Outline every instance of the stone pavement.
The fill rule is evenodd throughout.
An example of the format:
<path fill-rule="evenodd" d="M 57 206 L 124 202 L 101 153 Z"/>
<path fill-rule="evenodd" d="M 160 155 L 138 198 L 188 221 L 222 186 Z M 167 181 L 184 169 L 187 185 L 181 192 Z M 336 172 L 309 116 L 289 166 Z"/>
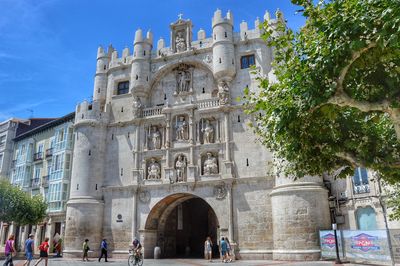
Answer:
<path fill-rule="evenodd" d="M 213 260 L 213 262 L 209 262 L 201 259 L 163 259 L 159 260 L 147 259 L 144 262 L 143 266 L 162 266 L 166 265 L 187 266 L 219 266 L 223 265 L 242 266 L 258 266 L 277 265 L 282 266 L 286 265 L 295 266 L 328 266 L 335 265 L 335 263 L 331 261 L 296 262 L 275 261 L 255 260 L 257 261 L 244 260 L 240 260 L 230 263 L 223 263 L 218 260 Z M 107 263 L 103 261 L 99 263 L 96 259 L 92 259 L 88 262 L 83 262 L 79 259 L 50 258 L 49 260 L 48 266 L 75 266 L 79 265 L 94 266 L 103 266 L 107 265 L 114 266 L 127 266 L 127 260 L 119 259 L 110 259 Z M 18 266 L 22 265 L 23 261 L 21 260 L 14 260 L 14 265 Z M 357 265 L 357 266 L 366 264 L 343 264 L 347 266 Z M 44 265 L 44 262 L 40 262 L 39 266 Z M 31 264 L 31 266 L 36 262 L 36 258 Z M 0 266 L 3 262 L 3 260 L 0 260 Z"/>

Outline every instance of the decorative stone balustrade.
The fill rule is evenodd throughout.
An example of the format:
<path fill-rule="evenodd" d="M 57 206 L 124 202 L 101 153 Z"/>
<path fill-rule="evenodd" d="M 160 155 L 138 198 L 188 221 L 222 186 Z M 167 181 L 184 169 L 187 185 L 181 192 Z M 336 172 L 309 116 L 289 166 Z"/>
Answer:
<path fill-rule="evenodd" d="M 218 107 L 220 105 L 219 102 L 219 98 L 213 98 L 211 99 L 201 100 L 197 102 L 197 105 L 199 109 L 201 109 L 213 107 Z"/>

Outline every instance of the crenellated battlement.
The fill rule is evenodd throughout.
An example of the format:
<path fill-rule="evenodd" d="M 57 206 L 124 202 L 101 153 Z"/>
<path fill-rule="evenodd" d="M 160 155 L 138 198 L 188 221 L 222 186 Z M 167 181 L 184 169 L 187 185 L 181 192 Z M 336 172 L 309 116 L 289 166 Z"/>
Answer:
<path fill-rule="evenodd" d="M 109 119 L 109 110 L 108 106 L 102 107 L 100 102 L 98 101 L 94 101 L 91 103 L 85 100 L 81 103 L 77 104 L 76 109 L 75 122 L 75 126 L 76 126 L 82 123 L 93 123 L 97 124 L 102 123 L 107 123 Z M 105 111 L 101 110 L 104 109 Z"/>
<path fill-rule="evenodd" d="M 214 13 L 214 15 L 212 19 L 212 27 L 214 27 L 218 24 L 223 23 L 227 23 L 233 26 L 233 16 L 231 12 L 229 10 L 224 18 L 222 15 L 222 11 L 219 9 L 217 9 Z"/>
<path fill-rule="evenodd" d="M 149 30 L 145 35 L 142 29 L 139 28 L 135 33 L 134 40 L 134 52 L 127 47 L 123 48 L 122 53 L 119 52 L 111 46 L 110 46 L 106 52 L 101 45 L 98 50 L 98 58 L 109 58 L 109 68 L 121 67 L 132 64 L 133 60 L 154 59 L 172 55 L 176 53 L 172 46 L 166 46 L 166 40 L 162 37 L 159 38 L 156 44 L 156 49 L 152 52 L 153 42 L 153 33 Z M 284 21 L 283 13 L 278 9 L 275 13 L 275 18 L 271 18 L 270 14 L 267 10 L 262 18 L 257 17 L 254 22 L 253 27 L 249 26 L 248 22 L 243 20 L 240 24 L 240 28 L 239 32 L 233 32 L 233 40 L 235 43 L 241 41 L 247 41 L 261 38 L 263 33 L 261 27 L 263 22 L 267 20 L 269 24 L 273 26 L 277 21 L 279 19 Z M 190 50 L 195 50 L 208 49 L 212 47 L 214 41 L 212 35 L 208 37 L 206 32 L 204 29 L 200 28 L 196 35 L 197 39 L 190 42 Z M 233 26 L 233 15 L 229 10 L 224 17 L 222 11 L 217 9 L 212 18 L 212 27 L 214 27 L 224 23 Z"/>

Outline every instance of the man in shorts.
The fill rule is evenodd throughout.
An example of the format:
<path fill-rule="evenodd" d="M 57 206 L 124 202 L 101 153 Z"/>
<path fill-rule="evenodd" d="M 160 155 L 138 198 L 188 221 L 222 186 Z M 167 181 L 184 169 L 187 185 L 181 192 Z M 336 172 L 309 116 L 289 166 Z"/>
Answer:
<path fill-rule="evenodd" d="M 34 242 L 34 235 L 32 234 L 30 234 L 28 239 L 25 242 L 25 253 L 26 259 L 23 265 L 25 266 L 29 266 L 32 260 L 33 260 Z"/>

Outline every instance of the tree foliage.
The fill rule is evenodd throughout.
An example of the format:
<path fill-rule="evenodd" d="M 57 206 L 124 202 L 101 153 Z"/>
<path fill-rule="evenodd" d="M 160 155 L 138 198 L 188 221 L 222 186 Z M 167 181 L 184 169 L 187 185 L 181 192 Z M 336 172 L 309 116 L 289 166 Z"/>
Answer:
<path fill-rule="evenodd" d="M 0 220 L 3 221 L 10 222 L 12 221 L 22 225 L 27 224 L 36 224 L 42 221 L 46 215 L 47 206 L 41 195 L 37 195 L 32 197 L 23 191 L 18 187 L 12 185 L 8 182 L 4 180 L 0 180 Z"/>
<path fill-rule="evenodd" d="M 288 163 L 285 167 L 286 173 L 299 177 L 306 175 L 320 175 L 324 172 L 333 172 L 341 167 L 340 178 L 353 173 L 355 167 L 362 166 L 378 171 L 385 180 L 391 183 L 400 182 L 400 11 L 400 0 L 341 0 L 321 1 L 316 4 L 309 0 L 291 0 L 295 4 L 300 5 L 307 20 L 305 25 L 297 32 L 287 28 L 283 19 L 264 23 L 264 37 L 268 45 L 272 47 L 274 52 L 273 71 L 274 82 L 271 78 L 259 77 L 261 90 L 256 93 L 248 93 L 247 109 L 249 113 L 264 113 L 257 117 L 255 128 L 265 145 L 276 153 L 278 157 L 285 158 Z"/>

